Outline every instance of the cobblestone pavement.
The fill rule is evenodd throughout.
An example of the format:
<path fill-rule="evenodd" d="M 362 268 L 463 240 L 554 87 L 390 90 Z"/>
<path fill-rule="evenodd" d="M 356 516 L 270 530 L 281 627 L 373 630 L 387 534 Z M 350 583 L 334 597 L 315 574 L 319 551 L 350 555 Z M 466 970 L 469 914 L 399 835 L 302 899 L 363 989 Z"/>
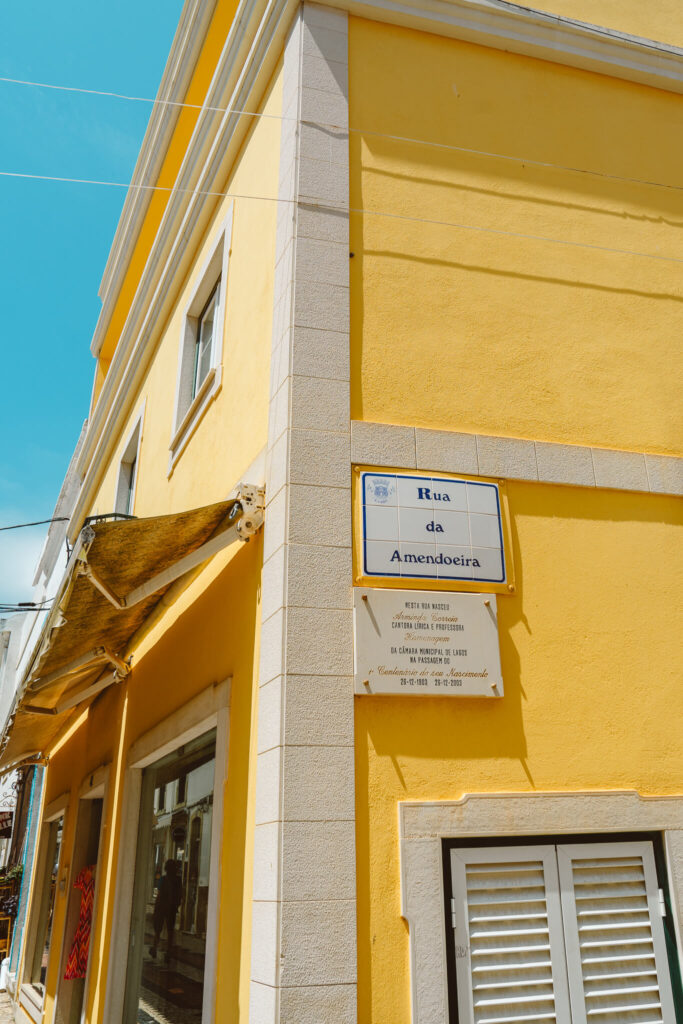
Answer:
<path fill-rule="evenodd" d="M 0 992 L 0 1024 L 13 1024 L 14 1020 L 11 1002 L 6 992 Z"/>

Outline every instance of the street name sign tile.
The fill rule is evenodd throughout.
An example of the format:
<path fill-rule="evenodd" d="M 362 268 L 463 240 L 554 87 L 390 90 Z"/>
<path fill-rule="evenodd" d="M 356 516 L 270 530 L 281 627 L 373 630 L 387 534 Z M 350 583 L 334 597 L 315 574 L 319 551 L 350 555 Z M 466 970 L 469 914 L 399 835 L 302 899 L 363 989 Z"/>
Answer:
<path fill-rule="evenodd" d="M 449 477 L 434 477 L 414 474 L 361 472 L 362 528 L 362 569 L 364 577 L 378 577 L 471 583 L 505 584 L 507 580 L 499 487 L 496 483 Z"/>

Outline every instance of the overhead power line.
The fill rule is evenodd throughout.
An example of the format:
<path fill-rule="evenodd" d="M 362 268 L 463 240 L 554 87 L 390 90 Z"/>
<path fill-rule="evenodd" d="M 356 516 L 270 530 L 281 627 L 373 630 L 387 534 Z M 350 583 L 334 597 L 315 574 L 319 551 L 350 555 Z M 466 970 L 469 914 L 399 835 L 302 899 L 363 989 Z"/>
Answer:
<path fill-rule="evenodd" d="M 448 227 L 500 236 L 536 241 L 609 253 L 672 263 L 683 263 L 683 258 L 666 256 L 590 243 L 520 232 L 510 231 L 465 223 L 426 218 L 419 218 L 404 214 L 319 203 L 276 197 L 250 195 L 227 192 L 208 191 L 171 186 L 141 185 L 102 180 L 42 175 L 5 171 L 0 171 L 0 177 L 10 177 L 33 180 L 147 190 L 151 191 L 180 192 L 211 197 L 293 204 L 297 203 L 329 212 L 360 214 L 434 226 Z"/>
<path fill-rule="evenodd" d="M 18 522 L 11 526 L 0 526 L 0 530 L 7 529 L 24 529 L 25 526 L 41 526 L 47 522 L 69 522 L 69 516 L 64 515 L 60 515 L 53 519 L 38 519 L 34 522 Z"/>
<path fill-rule="evenodd" d="M 293 121 L 328 129 L 382 139 L 501 160 L 518 164 L 556 170 L 590 176 L 617 182 L 683 192 L 683 185 L 662 182 L 619 175 L 601 171 L 535 159 L 411 137 L 379 132 L 364 128 L 350 127 L 264 112 L 162 99 L 136 96 L 109 91 L 59 85 L 0 76 L 0 82 L 66 92 L 112 98 L 128 101 L 219 113 L 225 113 L 283 121 Z"/>
<path fill-rule="evenodd" d="M 30 610 L 39 611 L 44 609 L 53 602 L 53 598 L 49 598 L 38 602 L 29 601 L 9 602 L 4 602 L 0 601 L 0 612 L 6 612 L 14 610 L 19 611 L 25 611 Z"/>

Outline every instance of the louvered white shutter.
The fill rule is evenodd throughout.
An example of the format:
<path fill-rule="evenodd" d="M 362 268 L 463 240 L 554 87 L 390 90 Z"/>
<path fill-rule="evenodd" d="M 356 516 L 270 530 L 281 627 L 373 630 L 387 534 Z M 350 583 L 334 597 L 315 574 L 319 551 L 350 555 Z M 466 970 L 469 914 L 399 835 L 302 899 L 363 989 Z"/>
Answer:
<path fill-rule="evenodd" d="M 675 1017 L 663 927 L 659 909 L 658 889 L 652 844 L 645 842 L 626 842 L 566 845 L 557 845 L 573 1024 L 674 1024 Z"/>
<path fill-rule="evenodd" d="M 451 850 L 455 919 L 456 969 L 460 1024 L 510 1024 L 526 1022 L 567 1024 L 570 1020 L 556 856 L 553 846 L 518 846 Z"/>

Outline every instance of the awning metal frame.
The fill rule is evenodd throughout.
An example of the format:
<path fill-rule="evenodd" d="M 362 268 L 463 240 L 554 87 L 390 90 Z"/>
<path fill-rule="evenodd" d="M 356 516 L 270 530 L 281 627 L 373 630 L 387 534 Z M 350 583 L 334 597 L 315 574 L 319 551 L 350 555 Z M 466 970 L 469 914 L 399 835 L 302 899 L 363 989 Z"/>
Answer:
<path fill-rule="evenodd" d="M 96 666 L 100 663 L 110 664 L 122 678 L 130 671 L 130 665 L 104 647 L 97 647 L 45 676 L 32 680 L 29 685 L 29 691 L 37 692 L 57 681 L 70 675 L 78 674 Z"/>
<path fill-rule="evenodd" d="M 29 714 L 42 715 L 57 715 L 76 706 L 85 700 L 95 696 L 103 690 L 113 684 L 121 681 L 126 677 L 117 670 L 103 676 L 95 682 L 80 690 L 71 694 L 63 701 L 59 702 L 53 707 L 43 707 L 38 705 L 24 704 L 21 709 Z"/>
<path fill-rule="evenodd" d="M 260 529 L 264 519 L 265 497 L 264 489 L 249 485 L 242 485 L 239 490 L 237 509 L 241 511 L 241 517 L 228 528 L 124 596 L 117 595 L 87 561 L 89 546 L 83 548 L 77 559 L 76 575 L 84 576 L 113 606 L 120 610 L 132 607 L 200 565 L 237 540 L 245 542 Z"/>

